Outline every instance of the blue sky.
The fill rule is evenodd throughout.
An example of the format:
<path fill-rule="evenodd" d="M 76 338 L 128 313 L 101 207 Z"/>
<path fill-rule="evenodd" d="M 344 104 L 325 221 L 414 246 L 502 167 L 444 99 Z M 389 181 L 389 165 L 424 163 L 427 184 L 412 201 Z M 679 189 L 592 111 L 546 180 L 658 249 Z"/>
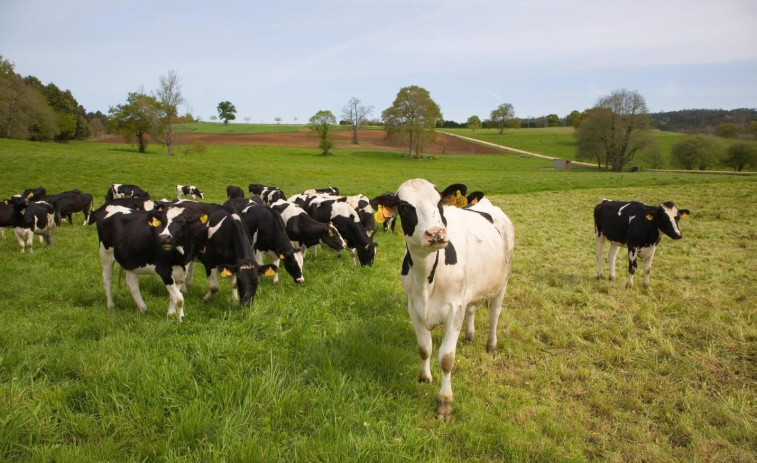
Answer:
<path fill-rule="evenodd" d="M 525 118 L 587 109 L 615 89 L 638 90 L 652 112 L 697 108 L 757 108 L 757 0 L 520 1 L 498 0 L 392 0 L 162 1 L 0 0 L 0 54 L 15 63 L 15 71 L 70 90 L 86 111 L 104 111 L 125 101 L 128 92 L 156 90 L 160 77 L 173 70 L 179 75 L 186 103 L 183 110 L 209 121 L 220 101 L 229 100 L 237 107 L 237 122 L 270 123 L 279 116 L 286 123 L 304 123 L 319 110 L 331 110 L 338 118 L 342 108 L 352 96 L 373 107 L 377 119 L 403 86 L 417 85 L 427 89 L 447 120 L 462 122 L 474 114 L 484 119 L 501 103 L 512 103 L 517 117 Z"/>

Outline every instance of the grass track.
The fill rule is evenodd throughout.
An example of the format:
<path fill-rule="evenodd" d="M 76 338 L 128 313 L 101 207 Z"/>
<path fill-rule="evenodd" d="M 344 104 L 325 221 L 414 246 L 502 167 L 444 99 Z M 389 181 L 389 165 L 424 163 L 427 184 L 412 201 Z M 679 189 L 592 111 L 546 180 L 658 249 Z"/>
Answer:
<path fill-rule="evenodd" d="M 208 286 L 201 273 L 187 295 L 186 323 L 166 319 L 167 295 L 156 277 L 140 280 L 149 313 L 140 317 L 123 282 L 115 290 L 116 310 L 105 310 L 95 229 L 76 225 L 57 228 L 53 246 L 21 256 L 11 235 L 0 245 L 0 459 L 12 461 L 458 461 L 566 462 L 570 461 L 751 462 L 757 456 L 755 424 L 755 285 L 757 245 L 757 184 L 753 180 L 707 176 L 544 171 L 545 161 L 515 157 L 442 157 L 435 161 L 410 161 L 389 153 L 341 151 L 325 159 L 310 149 L 211 147 L 206 155 L 170 159 L 161 154 L 137 155 L 123 146 L 92 144 L 53 145 L 0 140 L 0 156 L 5 172 L 0 195 L 44 184 L 51 192 L 77 186 L 100 199 L 111 181 L 137 183 L 157 195 L 172 196 L 174 183 L 196 183 L 220 203 L 226 183 L 273 182 L 289 193 L 310 186 L 338 185 L 346 191 L 373 195 L 394 189 L 407 177 L 424 176 L 442 186 L 459 180 L 486 191 L 515 223 L 516 255 L 500 326 L 499 356 L 485 355 L 485 312 L 477 313 L 478 340 L 459 348 L 454 372 L 455 412 L 449 425 L 433 420 L 440 367 L 432 361 L 435 385 L 417 384 L 418 354 L 398 275 L 403 249 L 402 236 L 378 233 L 379 254 L 373 269 L 355 268 L 326 251 L 306 261 L 304 287 L 283 274 L 278 288 L 264 279 L 253 307 L 245 311 L 230 304 L 228 282 L 208 305 L 198 302 Z M 596 281 L 591 210 L 602 196 L 656 203 L 668 199 L 692 210 L 681 241 L 663 239 L 652 270 L 653 292 L 624 290 L 622 282 Z"/>

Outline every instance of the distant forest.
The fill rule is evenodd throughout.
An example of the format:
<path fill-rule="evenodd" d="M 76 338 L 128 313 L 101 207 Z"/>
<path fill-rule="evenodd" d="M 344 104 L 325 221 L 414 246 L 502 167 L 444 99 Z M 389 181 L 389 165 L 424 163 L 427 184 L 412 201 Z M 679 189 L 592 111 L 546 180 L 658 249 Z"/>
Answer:
<path fill-rule="evenodd" d="M 752 121 L 757 121 L 757 109 L 742 108 L 733 110 L 711 109 L 694 109 L 666 112 L 650 113 L 656 128 L 667 131 L 684 132 L 695 132 L 712 131 L 719 125 L 725 123 L 731 123 L 739 125 L 744 129 L 748 127 Z"/>

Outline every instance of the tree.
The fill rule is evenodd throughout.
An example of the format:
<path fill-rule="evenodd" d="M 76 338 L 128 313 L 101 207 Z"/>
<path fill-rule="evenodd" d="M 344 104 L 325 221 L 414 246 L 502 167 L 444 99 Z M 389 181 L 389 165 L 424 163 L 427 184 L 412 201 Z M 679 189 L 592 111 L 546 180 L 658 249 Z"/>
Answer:
<path fill-rule="evenodd" d="M 482 125 L 482 123 L 479 117 L 475 115 L 468 117 L 467 123 L 467 127 L 473 132 L 475 132 L 475 130 L 480 129 Z"/>
<path fill-rule="evenodd" d="M 728 165 L 734 168 L 735 171 L 742 171 L 743 168 L 747 166 L 757 167 L 757 143 L 753 142 L 740 142 L 732 145 L 727 148 L 726 155 L 724 162 Z"/>
<path fill-rule="evenodd" d="M 108 128 L 110 132 L 116 133 L 121 135 L 129 142 L 136 141 L 139 153 L 145 153 L 148 144 L 146 136 L 151 133 L 154 122 L 150 119 L 160 112 L 160 105 L 156 98 L 141 92 L 133 92 L 128 94 L 127 100 L 126 104 L 118 105 L 109 109 L 109 115 Z"/>
<path fill-rule="evenodd" d="M 566 125 L 573 126 L 576 130 L 581 121 L 581 114 L 578 110 L 573 110 L 570 114 L 566 116 L 565 121 Z"/>
<path fill-rule="evenodd" d="M 184 99 L 181 90 L 180 79 L 174 70 L 169 70 L 167 75 L 159 77 L 160 85 L 155 94 L 155 98 L 159 104 L 156 111 L 149 112 L 152 108 L 148 106 L 144 108 L 148 113 L 148 119 L 151 125 L 151 134 L 161 143 L 167 146 L 167 155 L 173 156 L 173 122 L 178 114 L 178 106 L 184 103 Z"/>
<path fill-rule="evenodd" d="M 408 155 L 414 154 L 416 158 L 421 158 L 426 145 L 435 139 L 436 135 L 435 127 L 438 122 L 443 120 L 441 112 L 437 104 L 432 100 L 428 91 L 418 86 L 411 86 L 400 89 L 391 107 L 384 110 L 382 116 L 388 139 L 408 142 Z"/>
<path fill-rule="evenodd" d="M 358 129 L 360 125 L 364 124 L 373 109 L 373 106 L 361 106 L 361 100 L 353 96 L 342 109 L 341 115 L 343 119 L 345 119 L 351 127 L 353 135 L 352 138 L 352 144 L 358 144 Z"/>
<path fill-rule="evenodd" d="M 547 123 L 547 127 L 559 127 L 560 123 L 560 119 L 558 115 L 554 114 L 550 114 L 546 117 Z"/>
<path fill-rule="evenodd" d="M 611 167 L 613 171 L 620 172 L 633 159 L 636 154 L 648 149 L 653 149 L 655 142 L 649 129 L 651 121 L 649 116 L 644 98 L 636 92 L 624 90 L 616 90 L 609 95 L 601 98 L 592 110 L 587 111 L 578 129 L 579 158 L 597 158 L 600 166 L 603 159 L 606 168 Z"/>
<path fill-rule="evenodd" d="M 689 170 L 697 169 L 704 170 L 709 166 L 719 161 L 724 157 L 725 151 L 725 146 L 722 141 L 712 136 L 700 135 L 691 135 L 683 138 L 672 146 L 671 153 L 671 162 L 674 167 L 678 167 Z"/>
<path fill-rule="evenodd" d="M 52 140 L 59 134 L 58 123 L 55 113 L 48 103 L 41 90 L 42 85 L 36 86 L 30 84 L 19 75 L 15 73 L 13 63 L 0 55 L 0 137 L 30 140 Z"/>
<path fill-rule="evenodd" d="M 717 135 L 724 138 L 736 138 L 741 131 L 741 126 L 734 123 L 725 122 L 718 125 L 716 129 Z"/>
<path fill-rule="evenodd" d="M 747 129 L 747 132 L 751 135 L 752 139 L 753 139 L 757 140 L 757 121 L 751 121 Z"/>
<path fill-rule="evenodd" d="M 275 117 L 274 119 L 276 122 L 278 126 L 281 123 L 282 119 L 281 117 Z"/>
<path fill-rule="evenodd" d="M 223 120 L 225 125 L 227 125 L 229 120 L 233 120 L 237 117 L 235 115 L 237 111 L 235 107 L 231 102 L 227 101 L 223 101 L 218 104 L 217 108 L 218 114 L 220 119 Z"/>
<path fill-rule="evenodd" d="M 318 136 L 320 140 L 319 147 L 322 151 L 323 156 L 331 155 L 330 150 L 333 146 L 333 142 L 331 139 L 331 126 L 336 124 L 336 117 L 329 110 L 321 110 L 309 119 L 309 126 Z"/>
<path fill-rule="evenodd" d="M 490 119 L 495 128 L 499 128 L 499 134 L 501 135 L 505 127 L 507 127 L 508 122 L 514 117 L 514 109 L 512 104 L 508 103 L 504 103 L 499 105 L 496 109 L 491 111 L 490 115 Z"/>

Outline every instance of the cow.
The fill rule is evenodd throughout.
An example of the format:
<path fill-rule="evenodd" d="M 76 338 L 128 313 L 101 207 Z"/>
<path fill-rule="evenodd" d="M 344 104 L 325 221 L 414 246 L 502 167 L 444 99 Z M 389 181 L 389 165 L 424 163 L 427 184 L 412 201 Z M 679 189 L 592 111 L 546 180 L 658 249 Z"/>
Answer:
<path fill-rule="evenodd" d="M 193 200 L 198 198 L 204 199 L 203 193 L 195 186 L 176 185 L 176 199 L 182 199 L 183 196 L 191 196 Z"/>
<path fill-rule="evenodd" d="M 421 360 L 420 382 L 432 382 L 430 359 L 432 351 L 431 327 L 442 324 L 446 326 L 438 355 L 442 373 L 441 387 L 438 398 L 437 416 L 445 421 L 451 417 L 453 396 L 451 384 L 457 341 L 466 316 L 466 342 L 473 341 L 475 308 L 480 304 L 488 303 L 489 313 L 488 352 L 495 356 L 497 348 L 497 325 L 511 270 L 514 242 L 514 232 L 512 223 L 505 213 L 484 197 L 476 204 L 463 209 L 449 206 L 458 190 L 455 185 L 439 193 L 431 182 L 424 179 L 412 179 L 403 183 L 395 194 L 387 193 L 378 198 L 380 205 L 398 208 L 406 246 L 401 272 L 401 280 L 408 299 L 408 310 L 417 338 Z"/>
<path fill-rule="evenodd" d="M 12 206 L 13 210 L 10 222 L 22 253 L 28 248 L 30 252 L 33 252 L 33 235 L 36 234 L 40 236 L 40 240 L 45 242 L 48 246 L 52 244 L 53 240 L 53 228 L 55 227 L 54 214 L 55 210 L 52 205 L 44 201 L 30 201 L 26 196 L 14 195 L 9 200 L 9 204 Z"/>
<path fill-rule="evenodd" d="M 675 240 L 682 239 L 682 234 L 678 225 L 680 219 L 687 217 L 691 212 L 687 209 L 678 209 L 673 202 L 664 202 L 657 206 L 651 206 L 635 201 L 615 201 L 604 199 L 594 209 L 596 253 L 598 279 L 603 279 L 604 244 L 606 240 L 611 243 L 608 256 L 610 281 L 616 279 L 615 266 L 617 254 L 622 245 L 628 248 L 628 276 L 626 288 L 633 289 L 633 279 L 637 266 L 637 259 L 642 258 L 644 271 L 644 287 L 650 288 L 649 277 L 656 246 L 661 240 L 661 232 Z"/>
<path fill-rule="evenodd" d="M 286 200 L 286 197 L 282 190 L 274 186 L 267 186 L 260 184 L 253 183 L 248 186 L 248 190 L 251 195 L 258 195 L 262 199 L 264 204 L 269 205 L 274 202 L 278 200 Z"/>
<path fill-rule="evenodd" d="M 345 196 L 345 201 L 355 210 L 358 215 L 361 224 L 365 230 L 368 236 L 372 236 L 375 232 L 376 227 L 375 224 L 374 210 L 370 203 L 370 200 L 365 196 L 361 194 L 350 196 Z"/>
<path fill-rule="evenodd" d="M 105 203 L 97 209 L 90 212 L 87 222 L 88 225 L 92 225 L 97 223 L 97 217 L 107 213 L 105 210 L 108 206 L 117 206 L 132 210 L 151 211 L 155 209 L 155 202 L 144 197 L 139 197 L 135 198 L 125 198 L 113 199 Z"/>
<path fill-rule="evenodd" d="M 239 187 L 234 185 L 229 185 L 226 187 L 227 199 L 243 198 L 244 194 L 243 190 Z"/>
<path fill-rule="evenodd" d="M 337 230 L 332 224 L 327 224 L 317 221 L 308 215 L 306 211 L 296 204 L 287 201 L 279 200 L 272 204 L 271 207 L 279 212 L 285 224 L 287 234 L 292 243 L 295 248 L 308 248 L 322 243 L 338 252 L 342 250 L 346 247 L 346 243 Z"/>
<path fill-rule="evenodd" d="M 263 266 L 263 255 L 267 254 L 272 257 L 274 265 L 278 268 L 281 260 L 283 259 L 285 268 L 292 277 L 295 283 L 304 283 L 303 268 L 304 251 L 300 248 L 294 248 L 286 231 L 284 222 L 279 212 L 271 208 L 249 200 L 248 204 L 239 211 L 242 221 L 247 227 L 252 239 L 252 248 L 255 253 L 257 263 Z M 274 284 L 278 283 L 278 272 L 276 272 L 273 280 Z"/>
<path fill-rule="evenodd" d="M 90 194 L 82 193 L 77 190 L 71 190 L 66 192 L 46 196 L 45 201 L 53 205 L 55 209 L 55 222 L 58 227 L 61 223 L 63 218 L 67 218 L 70 225 L 72 222 L 72 213 L 81 212 L 84 214 L 84 225 L 88 224 L 93 203 L 93 199 Z"/>
<path fill-rule="evenodd" d="M 148 309 L 141 296 L 139 286 L 139 275 L 156 274 L 160 276 L 169 294 L 168 316 L 176 315 L 180 323 L 184 318 L 184 299 L 179 288 L 183 283 L 188 265 L 195 253 L 193 246 L 193 229 L 200 229 L 195 234 L 202 234 L 207 228 L 207 215 L 196 214 L 190 215 L 182 213 L 184 209 L 161 211 L 138 211 L 115 205 L 108 205 L 97 216 L 97 225 L 103 281 L 108 309 L 113 309 L 112 287 L 113 267 L 116 262 L 123 268 L 127 285 L 137 306 L 143 314 Z"/>
<path fill-rule="evenodd" d="M 347 244 L 352 258 L 353 265 L 357 265 L 355 258 L 356 254 L 361 266 L 372 266 L 376 251 L 376 245 L 361 224 L 357 212 L 345 202 L 323 197 L 313 197 L 303 208 L 313 219 L 326 224 L 333 224 Z"/>
<path fill-rule="evenodd" d="M 31 201 L 39 201 L 45 198 L 46 194 L 46 189 L 40 185 L 40 187 L 27 189 L 21 195 Z"/>
<path fill-rule="evenodd" d="M 106 194 L 105 199 L 106 202 L 116 199 L 123 198 L 141 198 L 150 199 L 150 194 L 138 186 L 131 184 L 117 184 L 113 183 Z"/>
<path fill-rule="evenodd" d="M 303 194 L 307 195 L 312 196 L 320 194 L 323 194 L 331 196 L 339 196 L 340 192 L 339 188 L 335 186 L 321 188 L 304 190 Z"/>
<path fill-rule="evenodd" d="M 5 228 L 13 226 L 14 207 L 10 204 L 9 199 L 4 199 L 0 204 L 0 235 L 4 241 L 5 239 Z"/>

